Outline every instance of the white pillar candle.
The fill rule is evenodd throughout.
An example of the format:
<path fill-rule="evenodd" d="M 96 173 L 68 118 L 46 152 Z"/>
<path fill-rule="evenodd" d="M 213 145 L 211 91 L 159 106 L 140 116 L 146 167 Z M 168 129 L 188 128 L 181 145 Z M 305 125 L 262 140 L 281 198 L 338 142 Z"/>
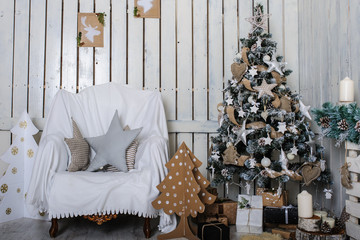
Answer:
<path fill-rule="evenodd" d="M 327 216 L 327 212 L 325 211 L 314 211 L 314 213 L 313 214 L 320 217 L 321 219 L 325 219 Z"/>
<path fill-rule="evenodd" d="M 330 228 L 333 228 L 335 224 L 335 219 L 331 218 L 327 218 L 323 219 L 323 222 L 327 222 L 328 223 Z"/>
<path fill-rule="evenodd" d="M 354 81 L 347 77 L 346 78 L 340 81 L 340 85 L 339 100 L 341 102 L 353 102 L 354 100 Z"/>
<path fill-rule="evenodd" d="M 305 190 L 304 190 L 299 194 L 297 195 L 298 209 L 298 216 L 304 218 L 311 218 L 313 215 L 313 210 L 312 195 L 310 194 Z"/>

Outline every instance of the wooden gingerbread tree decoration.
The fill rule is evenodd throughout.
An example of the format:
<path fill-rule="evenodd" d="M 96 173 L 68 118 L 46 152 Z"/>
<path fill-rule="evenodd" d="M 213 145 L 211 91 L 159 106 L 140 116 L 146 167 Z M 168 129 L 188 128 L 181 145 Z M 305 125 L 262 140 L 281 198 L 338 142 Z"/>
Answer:
<path fill-rule="evenodd" d="M 165 213 L 170 215 L 174 213 L 181 217 L 180 221 L 176 229 L 170 233 L 159 235 L 157 239 L 167 239 L 185 237 L 188 239 L 198 239 L 190 230 L 187 217 L 191 214 L 192 217 L 196 217 L 198 213 L 204 212 L 205 208 L 204 204 L 212 204 L 217 197 L 207 192 L 206 188 L 210 183 L 200 172 L 198 169 L 202 164 L 189 149 L 183 141 L 180 147 L 170 161 L 165 166 L 169 169 L 169 173 L 161 183 L 157 187 L 161 193 L 157 199 L 152 202 L 152 204 L 155 209 L 159 209 L 163 208 Z"/>

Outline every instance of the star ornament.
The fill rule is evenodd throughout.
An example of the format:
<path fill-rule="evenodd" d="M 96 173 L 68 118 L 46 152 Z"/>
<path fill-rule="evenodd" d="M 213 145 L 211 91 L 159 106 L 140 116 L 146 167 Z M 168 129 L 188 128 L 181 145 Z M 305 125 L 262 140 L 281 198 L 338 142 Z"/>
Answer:
<path fill-rule="evenodd" d="M 265 142 L 265 145 L 270 145 L 272 142 L 272 140 L 269 136 L 268 134 L 267 138 L 264 138 Z"/>
<path fill-rule="evenodd" d="M 251 108 L 250 106 L 250 109 L 252 113 L 256 113 L 257 112 L 259 108 L 255 105 L 254 104 Z"/>
<path fill-rule="evenodd" d="M 261 85 L 259 86 L 253 87 L 253 89 L 257 90 L 259 92 L 258 97 L 258 99 L 262 97 L 265 94 L 270 95 L 268 96 L 274 97 L 273 93 L 270 91 L 278 85 L 276 83 L 272 84 L 268 84 L 265 80 L 263 80 Z"/>
<path fill-rule="evenodd" d="M 304 116 L 310 120 L 312 120 L 312 119 L 309 113 L 310 106 L 305 106 L 301 100 L 299 101 L 300 107 L 300 111 Z"/>
<path fill-rule="evenodd" d="M 251 129 L 247 130 L 246 127 L 246 123 L 247 119 L 246 118 L 243 122 L 241 127 L 237 133 L 236 133 L 238 137 L 238 139 L 235 145 L 236 145 L 241 141 L 245 144 L 243 145 L 247 145 L 246 141 L 247 135 L 253 132 L 254 130 Z"/>
<path fill-rule="evenodd" d="M 296 155 L 297 155 L 298 150 L 296 146 L 295 145 L 290 149 L 291 153 L 291 154 Z"/>
<path fill-rule="evenodd" d="M 282 77 L 283 75 L 282 68 L 288 63 L 284 62 L 277 62 L 277 60 L 275 59 L 271 61 L 268 55 L 267 55 L 263 57 L 263 62 L 268 65 L 268 67 L 267 72 L 271 72 L 274 71 L 278 72 Z"/>
<path fill-rule="evenodd" d="M 232 105 L 233 103 L 233 99 L 230 97 L 225 100 L 228 105 Z"/>
<path fill-rule="evenodd" d="M 249 71 L 249 73 L 253 78 L 256 74 L 257 76 L 257 67 L 254 66 L 253 65 Z"/>
<path fill-rule="evenodd" d="M 287 131 L 286 124 L 285 122 L 278 122 L 278 132 L 280 132 L 284 134 L 285 131 Z"/>
<path fill-rule="evenodd" d="M 267 22 L 268 18 L 272 15 L 268 14 L 264 14 L 259 6 L 255 10 L 254 16 L 246 18 L 244 19 L 247 21 L 252 25 L 254 32 L 257 28 L 261 28 L 265 30 L 266 32 L 267 28 Z"/>
<path fill-rule="evenodd" d="M 245 116 L 246 112 L 245 113 L 241 107 L 239 111 L 238 109 L 238 115 L 242 118 Z"/>

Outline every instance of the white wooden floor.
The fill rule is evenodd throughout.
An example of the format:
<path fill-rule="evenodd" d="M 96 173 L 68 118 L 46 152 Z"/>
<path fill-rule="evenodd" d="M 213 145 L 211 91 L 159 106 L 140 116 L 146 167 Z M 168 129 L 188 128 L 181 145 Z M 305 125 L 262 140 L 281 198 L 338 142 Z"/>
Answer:
<path fill-rule="evenodd" d="M 135 216 L 121 215 L 115 220 L 102 224 L 104 225 L 98 226 L 97 224 L 81 218 L 67 219 L 62 219 L 58 221 L 59 225 L 59 231 L 56 240 L 78 240 L 83 239 L 89 240 L 122 239 L 126 240 L 145 239 L 143 232 L 143 226 L 144 220 Z M 51 239 L 49 236 L 48 231 L 51 225 L 49 221 L 36 220 L 25 218 L 20 219 L 0 224 L 0 240 L 36 240 Z M 151 224 L 152 232 L 151 239 L 157 239 L 157 235 L 161 234 L 157 231 L 158 219 L 151 219 Z M 240 239 L 240 234 L 235 232 L 235 227 L 234 225 L 230 227 L 231 235 L 231 239 Z"/>

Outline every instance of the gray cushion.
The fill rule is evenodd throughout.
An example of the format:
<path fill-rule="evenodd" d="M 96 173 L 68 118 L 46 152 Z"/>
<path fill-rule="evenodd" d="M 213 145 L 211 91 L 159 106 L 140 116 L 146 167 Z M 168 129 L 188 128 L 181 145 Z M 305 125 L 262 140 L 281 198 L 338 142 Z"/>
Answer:
<path fill-rule="evenodd" d="M 88 144 L 84 138 L 83 137 L 75 121 L 72 118 L 73 134 L 73 138 L 65 138 L 64 140 L 68 146 L 71 153 L 71 162 L 69 165 L 68 170 L 69 172 L 73 172 L 82 170 L 86 170 L 89 164 L 89 151 L 90 149 Z"/>
<path fill-rule="evenodd" d="M 95 158 L 91 161 L 87 171 L 94 171 L 108 164 L 109 164 L 115 167 L 119 170 L 124 172 L 128 171 L 126 163 L 126 150 L 140 132 L 142 128 L 126 131 L 124 131 L 121 126 L 117 111 L 116 111 L 114 115 L 108 130 L 106 134 L 98 137 L 86 138 L 91 147 L 94 149 L 96 153 Z"/>

